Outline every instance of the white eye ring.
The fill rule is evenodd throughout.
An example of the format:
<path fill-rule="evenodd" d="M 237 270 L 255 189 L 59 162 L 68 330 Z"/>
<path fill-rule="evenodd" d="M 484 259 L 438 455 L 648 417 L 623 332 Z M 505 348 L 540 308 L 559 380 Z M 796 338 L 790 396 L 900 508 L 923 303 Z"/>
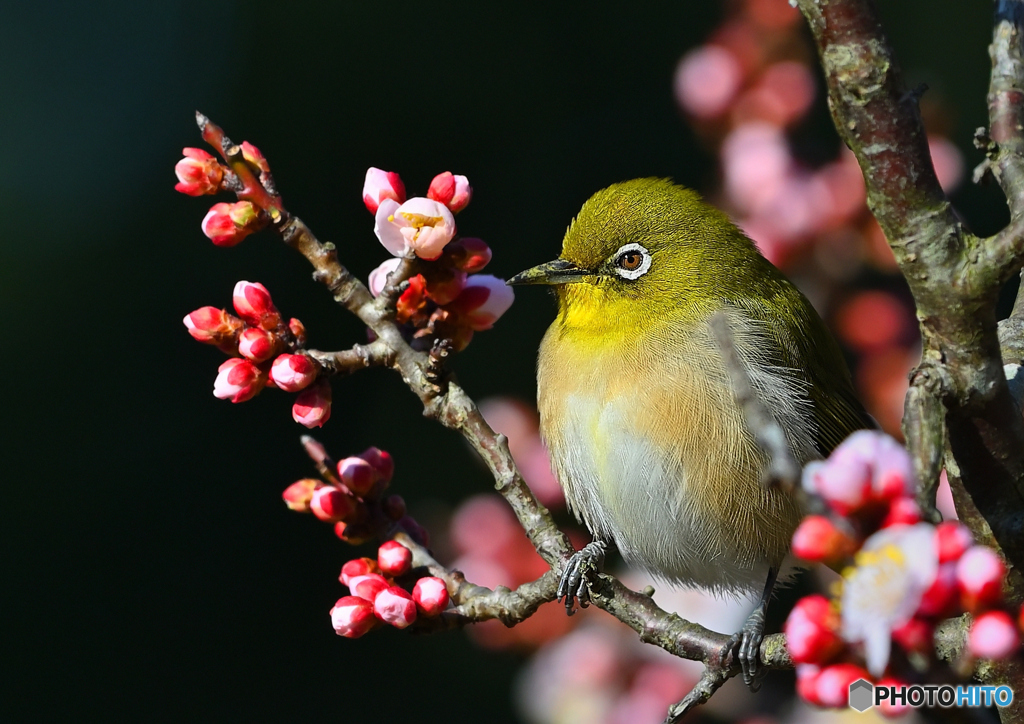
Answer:
<path fill-rule="evenodd" d="M 652 258 L 648 250 L 638 243 L 628 243 L 619 248 L 613 256 L 614 272 L 621 277 L 630 280 L 635 280 L 647 273 L 651 269 Z M 634 269 L 629 270 L 618 266 L 618 261 L 621 256 L 629 252 L 639 253 L 643 258 L 639 266 Z"/>

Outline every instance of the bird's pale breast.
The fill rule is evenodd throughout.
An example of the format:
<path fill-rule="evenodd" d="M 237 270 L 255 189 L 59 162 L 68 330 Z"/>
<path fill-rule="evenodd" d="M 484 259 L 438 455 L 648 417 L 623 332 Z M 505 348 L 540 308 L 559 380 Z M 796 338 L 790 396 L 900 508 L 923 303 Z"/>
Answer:
<path fill-rule="evenodd" d="M 545 337 L 540 354 L 538 390 L 542 432 L 551 451 L 553 466 L 572 508 L 597 536 L 613 540 L 626 559 L 668 580 L 718 591 L 760 591 L 770 565 L 778 566 L 788 551 L 789 539 L 800 515 L 795 502 L 780 491 L 765 489 L 759 481 L 765 458 L 747 431 L 717 351 L 706 328 L 701 325 L 685 334 L 672 330 L 598 348 L 582 344 L 556 323 Z M 800 407 L 806 391 L 788 371 L 761 366 L 754 384 L 769 397 L 767 406 L 797 428 L 789 431 L 808 440 L 795 451 L 801 459 L 812 456 L 810 431 L 799 429 L 809 417 Z M 743 338 L 742 329 L 737 339 L 741 351 L 757 341 Z"/>

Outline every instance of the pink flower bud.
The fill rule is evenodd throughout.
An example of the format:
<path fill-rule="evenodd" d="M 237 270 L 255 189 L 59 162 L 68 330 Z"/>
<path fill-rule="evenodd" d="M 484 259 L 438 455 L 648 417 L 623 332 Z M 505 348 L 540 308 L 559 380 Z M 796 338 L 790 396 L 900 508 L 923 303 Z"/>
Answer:
<path fill-rule="evenodd" d="M 264 224 L 255 206 L 246 200 L 233 203 L 222 202 L 213 205 L 202 223 L 202 231 L 216 246 L 229 247 L 236 245 L 253 232 L 258 231 Z"/>
<path fill-rule="evenodd" d="M 270 377 L 278 387 L 287 392 L 297 392 L 306 388 L 316 379 L 318 372 L 318 367 L 308 356 L 300 354 L 282 354 L 275 359 L 270 370 Z"/>
<path fill-rule="evenodd" d="M 283 492 L 282 496 L 289 509 L 299 512 L 306 512 L 310 510 L 310 503 L 319 481 L 315 479 L 302 479 L 292 484 Z"/>
<path fill-rule="evenodd" d="M 339 578 L 340 582 L 347 586 L 353 578 L 370 574 L 379 574 L 380 570 L 377 564 L 373 559 L 366 557 L 350 560 L 343 565 Z"/>
<path fill-rule="evenodd" d="M 922 595 L 915 615 L 937 618 L 945 616 L 952 612 L 957 603 L 958 591 L 955 567 L 951 564 L 939 564 L 935 579 Z"/>
<path fill-rule="evenodd" d="M 377 623 L 377 619 L 374 615 L 372 604 L 364 599 L 353 596 L 347 596 L 338 600 L 330 612 L 333 627 L 338 635 L 350 638 L 358 638 L 374 628 Z"/>
<path fill-rule="evenodd" d="M 310 508 L 316 517 L 327 522 L 336 522 L 348 517 L 354 512 L 355 502 L 350 496 L 334 486 L 324 485 L 314 491 L 310 501 Z"/>
<path fill-rule="evenodd" d="M 393 258 L 385 261 L 370 273 L 368 280 L 368 286 L 369 290 L 374 297 L 378 297 L 386 285 L 388 276 L 396 270 L 401 261 L 399 258 Z"/>
<path fill-rule="evenodd" d="M 890 436 L 874 431 L 859 431 L 861 435 L 867 434 L 875 438 L 874 468 L 872 486 L 874 496 L 881 500 L 892 500 L 896 498 L 913 496 L 916 483 L 916 479 L 909 453 L 903 446 Z"/>
<path fill-rule="evenodd" d="M 817 690 L 817 681 L 821 671 L 819 666 L 807 664 L 797 664 L 795 668 L 797 680 L 796 687 L 797 692 L 800 697 L 809 703 L 816 706 L 822 706 L 822 703 L 818 697 Z"/>
<path fill-rule="evenodd" d="M 206 306 L 193 311 L 182 320 L 192 338 L 201 342 L 229 348 L 233 348 L 243 325 L 242 321 L 223 310 L 210 306 Z"/>
<path fill-rule="evenodd" d="M 415 197 L 399 205 L 394 201 L 389 199 L 382 201 L 376 211 L 374 232 L 383 245 L 395 256 L 403 256 L 411 252 L 422 259 L 433 260 L 440 256 L 444 248 L 452 239 L 456 231 L 454 217 L 447 207 L 431 199 Z"/>
<path fill-rule="evenodd" d="M 472 189 L 469 184 L 467 177 L 459 175 L 454 175 L 449 172 L 444 172 L 433 179 L 428 190 L 427 197 L 446 205 L 453 213 L 457 213 L 466 207 L 472 198 Z"/>
<path fill-rule="evenodd" d="M 1018 632 L 1010 615 L 1003 611 L 991 611 L 982 614 L 976 618 L 969 633 L 968 648 L 971 654 L 976 657 L 991 659 L 1001 659 L 1009 656 L 1020 647 L 1020 638 Z"/>
<path fill-rule="evenodd" d="M 840 561 L 850 555 L 856 549 L 856 544 L 852 539 L 842 532 L 825 516 L 812 515 L 804 518 L 793 535 L 792 548 L 793 554 L 804 560 L 829 564 Z"/>
<path fill-rule="evenodd" d="M 892 629 L 892 639 L 906 651 L 930 655 L 934 645 L 934 628 L 931 623 L 920 618 L 911 618 L 905 625 Z"/>
<path fill-rule="evenodd" d="M 214 384 L 214 395 L 221 399 L 229 399 L 234 403 L 244 402 L 252 398 L 262 390 L 266 383 L 267 377 L 263 372 L 249 361 L 241 358 L 232 358 L 222 363 L 218 369 L 218 375 Z"/>
<path fill-rule="evenodd" d="M 514 300 L 514 292 L 504 281 L 493 276 L 478 274 L 469 277 L 464 290 L 451 305 L 475 332 L 490 329 L 497 320 L 510 307 Z"/>
<path fill-rule="evenodd" d="M 921 522 L 921 512 L 916 502 L 913 498 L 905 497 L 896 497 L 891 500 L 888 512 L 881 524 L 881 527 L 888 527 L 894 525 L 912 525 Z"/>
<path fill-rule="evenodd" d="M 364 524 L 348 524 L 343 521 L 340 521 L 335 524 L 334 530 L 336 537 L 353 545 L 360 545 L 368 541 L 374 537 L 373 532 L 370 527 Z"/>
<path fill-rule="evenodd" d="M 179 182 L 175 186 L 175 190 L 191 196 L 211 195 L 217 192 L 223 177 L 223 169 L 217 160 L 207 152 L 196 148 L 184 148 L 183 153 L 185 157 L 178 161 L 175 167 L 175 172 Z"/>
<path fill-rule="evenodd" d="M 488 264 L 492 257 L 492 250 L 483 240 L 476 238 L 462 238 L 449 245 L 446 249 L 451 255 L 455 267 L 467 273 L 478 273 Z"/>
<path fill-rule="evenodd" d="M 388 588 L 390 584 L 383 576 L 377 573 L 369 573 L 350 577 L 347 584 L 352 594 L 360 597 L 372 602 L 380 592 Z"/>
<path fill-rule="evenodd" d="M 366 174 L 363 190 L 363 200 L 369 212 L 375 215 L 381 202 L 386 199 L 392 200 L 398 204 L 402 203 L 407 199 L 404 185 L 398 174 L 394 172 L 388 172 L 370 166 Z"/>
<path fill-rule="evenodd" d="M 397 586 L 393 586 L 378 593 L 373 601 L 374 613 L 379 619 L 399 629 L 406 628 L 416 620 L 417 612 L 416 605 L 409 593 Z"/>
<path fill-rule="evenodd" d="M 233 292 L 233 305 L 236 311 L 243 320 L 252 326 L 268 330 L 274 330 L 279 326 L 281 319 L 280 315 L 273 303 L 267 289 L 262 284 L 245 281 L 238 281 L 235 286 Z"/>
<path fill-rule="evenodd" d="M 293 405 L 292 414 L 294 420 L 308 428 L 321 427 L 329 420 L 331 412 L 331 387 L 325 380 L 300 392 Z"/>
<path fill-rule="evenodd" d="M 399 577 L 409 572 L 412 567 L 412 552 L 399 542 L 391 540 L 384 543 L 378 549 L 378 564 L 383 574 L 393 577 Z"/>
<path fill-rule="evenodd" d="M 380 478 L 376 469 L 369 463 L 361 457 L 349 457 L 338 462 L 337 467 L 338 474 L 344 484 L 354 494 L 361 497 L 369 493 Z"/>
<path fill-rule="evenodd" d="M 295 317 L 288 320 L 288 329 L 294 337 L 297 344 L 300 347 L 304 346 L 306 342 L 306 329 L 303 323 Z"/>
<path fill-rule="evenodd" d="M 371 447 L 358 455 L 375 469 L 382 480 L 389 483 L 393 477 L 394 467 L 393 457 L 388 453 L 376 447 Z"/>
<path fill-rule="evenodd" d="M 401 520 L 405 516 L 407 508 L 404 499 L 398 495 L 391 495 L 384 499 L 381 504 L 382 510 L 389 519 L 395 521 Z"/>
<path fill-rule="evenodd" d="M 1005 572 L 1005 567 L 1001 559 L 992 549 L 976 544 L 966 551 L 956 564 L 956 577 L 961 593 L 961 600 L 965 609 L 975 614 L 998 603 L 1002 597 L 1002 585 Z"/>
<path fill-rule="evenodd" d="M 261 172 L 268 173 L 270 170 L 268 162 L 258 148 L 247 141 L 243 141 L 241 147 L 243 158 L 249 163 L 258 168 Z"/>
<path fill-rule="evenodd" d="M 277 345 L 277 338 L 267 330 L 251 327 L 244 330 L 240 335 L 238 349 L 240 354 L 250 360 L 257 363 L 265 361 L 273 355 Z"/>
<path fill-rule="evenodd" d="M 871 470 L 866 462 L 858 458 L 830 460 L 811 463 L 805 466 L 803 477 L 804 488 L 821 496 L 837 514 L 845 516 L 862 508 L 870 500 L 871 486 Z"/>
<path fill-rule="evenodd" d="M 906 701 L 905 690 L 909 684 L 905 682 L 891 677 L 887 677 L 880 680 L 876 685 L 880 687 L 895 687 L 897 691 L 903 691 L 902 703 L 895 703 L 892 698 L 883 700 L 879 703 L 878 708 L 879 713 L 888 718 L 892 718 L 899 717 L 909 712 L 913 707 Z"/>
<path fill-rule="evenodd" d="M 424 577 L 417 581 L 412 592 L 412 597 L 420 613 L 424 616 L 429 618 L 436 617 L 447 608 L 449 601 L 449 595 L 444 581 L 436 577 Z"/>
<path fill-rule="evenodd" d="M 938 547 L 939 563 L 955 563 L 974 543 L 972 534 L 966 526 L 956 521 L 945 521 L 936 526 L 936 538 Z"/>
<path fill-rule="evenodd" d="M 848 663 L 839 663 L 824 668 L 817 678 L 815 685 L 815 693 L 822 706 L 836 708 L 842 708 L 847 706 L 849 698 L 849 686 L 855 681 L 862 678 L 871 682 L 870 674 L 864 669 L 856 665 Z"/>
<path fill-rule="evenodd" d="M 843 649 L 844 643 L 837 633 L 840 623 L 838 614 L 827 599 L 820 595 L 812 595 L 799 600 L 787 618 L 784 628 L 787 638 L 787 645 L 794 662 L 820 664 L 826 663 Z"/>

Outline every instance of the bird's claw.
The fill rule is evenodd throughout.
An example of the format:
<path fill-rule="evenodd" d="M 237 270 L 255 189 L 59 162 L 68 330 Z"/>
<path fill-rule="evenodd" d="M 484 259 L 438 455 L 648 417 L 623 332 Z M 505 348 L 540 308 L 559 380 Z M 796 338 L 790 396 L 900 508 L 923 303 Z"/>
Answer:
<path fill-rule="evenodd" d="M 752 692 L 757 692 L 760 688 L 763 677 L 767 674 L 766 670 L 760 667 L 760 647 L 764 638 L 765 620 L 765 611 L 758 607 L 748 618 L 741 629 L 730 638 L 728 648 L 739 662 L 744 682 Z"/>
<path fill-rule="evenodd" d="M 590 603 L 590 591 L 604 561 L 607 545 L 602 541 L 593 541 L 580 550 L 573 554 L 565 564 L 557 591 L 557 596 L 556 600 L 560 601 L 564 599 L 567 615 L 573 615 L 575 611 L 575 604 L 578 600 L 579 608 L 587 608 Z"/>

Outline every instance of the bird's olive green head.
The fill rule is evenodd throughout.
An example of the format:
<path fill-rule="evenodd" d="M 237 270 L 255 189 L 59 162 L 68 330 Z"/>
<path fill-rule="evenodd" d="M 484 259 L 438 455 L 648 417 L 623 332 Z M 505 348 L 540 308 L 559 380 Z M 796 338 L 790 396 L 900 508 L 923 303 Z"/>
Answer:
<path fill-rule="evenodd" d="M 698 193 L 665 179 L 645 178 L 619 183 L 597 192 L 584 205 L 567 230 L 559 259 L 523 272 L 509 280 L 509 284 L 544 284 L 556 286 L 560 303 L 560 321 L 571 326 L 593 326 L 605 318 L 628 322 L 704 308 L 706 302 L 729 297 L 733 291 L 744 296 L 751 294 L 751 285 L 778 274 L 726 215 L 702 201 Z"/>

